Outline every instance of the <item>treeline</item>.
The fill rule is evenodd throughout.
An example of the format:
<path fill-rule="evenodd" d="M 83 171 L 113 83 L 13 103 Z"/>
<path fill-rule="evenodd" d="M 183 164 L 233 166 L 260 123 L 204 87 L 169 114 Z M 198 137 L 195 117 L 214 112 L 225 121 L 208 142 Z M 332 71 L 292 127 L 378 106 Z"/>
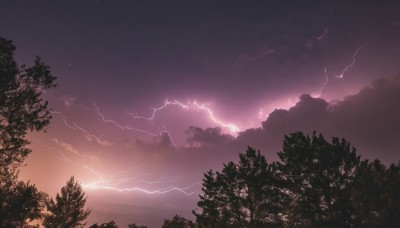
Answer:
<path fill-rule="evenodd" d="M 263 155 L 251 148 L 244 154 L 240 154 L 240 159 L 237 164 L 232 162 L 225 164 L 221 172 L 208 171 L 204 176 L 202 192 L 198 205 L 202 210 L 198 212 L 194 211 L 198 227 L 400 227 L 400 164 L 393 164 L 387 167 L 378 160 L 372 162 L 360 159 L 356 152 L 345 139 L 333 138 L 331 142 L 326 141 L 324 137 L 315 133 L 311 137 L 301 132 L 296 132 L 285 136 L 283 143 L 283 148 L 279 154 L 279 162 L 268 163 Z"/>
<path fill-rule="evenodd" d="M 161 227 L 166 228 L 206 227 L 204 228 L 235 227 L 400 227 L 400 164 L 391 164 L 388 168 L 378 160 L 372 161 L 362 160 L 355 150 L 345 139 L 333 138 L 329 142 L 321 135 L 313 133 L 310 137 L 299 131 L 285 136 L 282 151 L 278 152 L 279 160 L 271 163 L 259 152 L 249 147 L 245 154 L 240 154 L 239 163 L 231 162 L 223 165 L 222 170 L 215 172 L 211 170 L 204 174 L 202 190 L 198 204 L 199 209 L 194 211 L 195 222 L 177 215 L 170 219 L 165 219 Z M 39 190 L 31 183 L 18 180 L 19 169 L 31 150 L 26 147 L 30 143 L 26 138 L 27 131 L 41 131 L 48 125 L 51 117 L 47 101 L 42 96 L 45 91 L 56 86 L 56 77 L 51 74 L 50 69 L 38 56 L 31 67 L 19 66 L 14 59 L 15 47 L 11 41 L 0 37 L 0 227 L 39 227 L 39 221 L 46 227 L 82 227 L 87 225 L 86 219 L 90 213 L 90 209 L 85 209 L 86 197 L 79 183 L 72 176 L 54 199 Z M 113 228 L 117 226 L 113 220 L 108 223 L 90 225 L 90 227 Z M 130 224 L 129 228 L 143 228 L 147 227 Z"/>

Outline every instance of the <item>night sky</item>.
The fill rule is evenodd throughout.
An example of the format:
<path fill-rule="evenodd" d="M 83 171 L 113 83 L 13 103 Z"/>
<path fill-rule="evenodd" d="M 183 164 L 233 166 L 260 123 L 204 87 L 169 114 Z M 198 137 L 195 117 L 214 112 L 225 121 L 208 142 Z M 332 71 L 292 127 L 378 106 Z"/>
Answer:
<path fill-rule="evenodd" d="M 58 87 L 44 94 L 53 109 L 53 118 L 46 132 L 29 134 L 32 151 L 20 176 L 53 196 L 73 174 L 82 185 L 88 197 L 88 205 L 92 210 L 87 224 L 109 222 L 112 218 L 121 228 L 132 222 L 157 227 L 166 218 L 179 214 L 192 219 L 191 211 L 196 209 L 203 173 L 210 169 L 221 170 L 223 162 L 236 161 L 240 152 L 245 152 L 248 145 L 258 149 L 271 161 L 276 160 L 284 135 L 296 130 L 321 132 L 327 137 L 338 136 L 348 139 L 363 158 L 373 159 L 378 158 L 387 164 L 400 161 L 400 5 L 399 1 L 365 0 L 361 1 L 295 0 L 291 1 L 181 0 L 121 0 L 53 1 L 47 0 L 23 1 L 1 0 L 0 5 L 0 36 L 11 39 L 17 47 L 16 58 L 19 63 L 32 64 L 34 56 L 40 55 L 58 78 Z"/>

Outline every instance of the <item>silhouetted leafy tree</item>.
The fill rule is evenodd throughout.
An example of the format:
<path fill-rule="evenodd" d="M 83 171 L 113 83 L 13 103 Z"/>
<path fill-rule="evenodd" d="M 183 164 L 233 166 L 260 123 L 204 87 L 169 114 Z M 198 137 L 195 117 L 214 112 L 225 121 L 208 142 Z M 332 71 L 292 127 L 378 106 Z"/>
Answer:
<path fill-rule="evenodd" d="M 134 223 L 131 224 L 130 225 L 129 223 L 128 228 L 147 228 L 147 226 L 141 225 L 137 225 Z"/>
<path fill-rule="evenodd" d="M 354 148 L 344 139 L 332 138 L 331 142 L 326 141 L 322 135 L 314 132 L 311 137 L 301 132 L 296 132 L 285 136 L 282 151 L 278 153 L 280 161 L 268 165 L 264 157 L 250 147 L 245 154 L 240 154 L 240 161 L 236 164 L 232 162 L 225 164 L 222 172 L 207 171 L 204 175 L 202 192 L 198 205 L 201 209 L 200 213 L 194 212 L 199 227 L 266 227 L 270 226 L 307 227 L 400 227 L 400 164 L 393 164 L 387 169 L 378 159 L 371 163 L 367 161 L 361 161 Z"/>
<path fill-rule="evenodd" d="M 163 228 L 194 228 L 195 226 L 195 224 L 191 221 L 181 216 L 177 215 L 175 215 L 171 220 L 167 219 L 165 219 L 163 224 L 162 227 Z"/>
<path fill-rule="evenodd" d="M 28 131 L 39 131 L 48 125 L 51 117 L 48 106 L 48 102 L 43 100 L 42 96 L 45 90 L 55 86 L 54 81 L 56 79 L 50 72 L 49 66 L 45 65 L 39 57 L 36 57 L 33 66 L 27 68 L 24 66 L 19 67 L 14 59 L 14 53 L 15 47 L 11 41 L 0 37 L 0 160 L 1 168 L 4 169 L 16 162 L 20 164 L 31 151 L 25 147 L 29 142 L 25 137 Z"/>
<path fill-rule="evenodd" d="M 287 182 L 286 191 L 291 198 L 292 202 L 287 208 L 286 214 L 290 225 L 293 226 L 298 225 L 312 227 L 349 227 L 352 222 L 352 217 L 354 210 L 352 203 L 352 184 L 357 167 L 360 163 L 360 159 L 356 152 L 345 139 L 332 138 L 331 143 L 327 142 L 322 135 L 318 135 L 314 132 L 311 137 L 305 135 L 301 132 L 296 132 L 285 136 L 283 144 L 283 150 L 277 154 L 281 161 L 277 163 L 280 174 L 284 177 Z"/>
<path fill-rule="evenodd" d="M 113 220 L 107 223 L 104 223 L 100 225 L 96 224 L 98 223 L 91 225 L 93 226 L 88 227 L 91 228 L 118 228 L 118 227 Z"/>
<path fill-rule="evenodd" d="M 221 184 L 217 182 L 216 178 L 216 174 L 211 170 L 204 173 L 202 192 L 203 190 L 203 195 L 199 195 L 200 201 L 196 204 L 202 209 L 201 214 L 197 214 L 194 210 L 193 213 L 196 217 L 196 222 L 202 227 L 206 227 L 221 226 L 227 222 L 227 218 L 224 217 L 222 204 L 221 202 L 222 198 L 218 196 L 221 188 Z"/>
<path fill-rule="evenodd" d="M 357 211 L 355 215 L 356 221 L 356 225 L 359 227 L 400 227 L 400 164 L 394 165 L 393 163 L 388 169 L 378 160 L 372 161 L 374 162 L 363 161 L 357 169 L 356 176 L 354 183 L 355 188 L 353 201 Z"/>
<path fill-rule="evenodd" d="M 25 223 L 35 219 L 40 218 L 40 211 L 43 206 L 44 193 L 39 192 L 34 185 L 18 181 L 18 169 L 22 164 L 24 160 L 31 150 L 26 147 L 30 142 L 25 138 L 28 131 L 39 131 L 48 125 L 51 118 L 47 102 L 42 97 L 45 90 L 55 86 L 54 82 L 55 78 L 50 72 L 49 67 L 43 63 L 41 59 L 37 56 L 32 67 L 19 66 L 14 59 L 14 55 L 15 47 L 11 40 L 0 37 L 0 175 L 0 226 L 3 227 L 21 226 Z"/>
<path fill-rule="evenodd" d="M 46 194 L 38 191 L 35 186 L 30 184 L 29 182 L 25 183 L 21 181 L 13 180 L 6 180 L 1 182 L 2 185 L 0 189 L 0 201 L 2 205 L 0 209 L 0 227 L 23 227 L 27 226 L 28 222 L 41 218 L 41 212 L 44 207 L 44 202 L 46 198 Z"/>
<path fill-rule="evenodd" d="M 284 196 L 279 188 L 280 178 L 274 174 L 273 165 L 268 164 L 264 156 L 249 147 L 246 154 L 240 154 L 240 160 L 238 164 L 232 162 L 225 164 L 222 172 L 215 172 L 210 171 L 204 174 L 202 193 L 198 205 L 202 210 L 200 214 L 193 212 L 200 227 L 263 227 L 277 225 L 281 223 L 279 213 L 282 209 L 284 201 Z"/>
<path fill-rule="evenodd" d="M 65 186 L 62 187 L 61 191 L 61 195 L 57 194 L 55 201 L 52 198 L 46 202 L 46 206 L 49 213 L 44 215 L 44 220 L 43 224 L 47 227 L 51 228 L 54 227 L 82 227 L 87 224 L 85 221 L 91 211 L 88 209 L 84 209 L 86 201 L 85 193 L 83 192 L 82 187 L 76 182 L 72 176 L 67 182 Z"/>

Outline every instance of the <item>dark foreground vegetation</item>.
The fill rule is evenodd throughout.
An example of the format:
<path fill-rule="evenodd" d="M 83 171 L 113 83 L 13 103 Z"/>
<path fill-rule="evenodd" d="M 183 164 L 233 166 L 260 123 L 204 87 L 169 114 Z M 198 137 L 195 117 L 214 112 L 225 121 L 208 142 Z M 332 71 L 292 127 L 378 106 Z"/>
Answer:
<path fill-rule="evenodd" d="M 355 151 L 345 139 L 333 138 L 331 142 L 326 141 L 322 135 L 314 134 L 310 136 L 305 135 L 301 132 L 296 132 L 285 136 L 282 151 L 278 153 L 280 161 L 268 163 L 263 155 L 251 148 L 244 154 L 240 154 L 240 160 L 237 164 L 232 162 L 225 164 L 221 172 L 208 171 L 204 176 L 202 192 L 198 205 L 202 210 L 194 213 L 198 227 L 400 227 L 400 165 L 393 164 L 386 168 L 378 159 L 372 162 L 366 160 L 362 161 Z"/>
<path fill-rule="evenodd" d="M 282 151 L 278 153 L 279 160 L 270 164 L 260 152 L 249 147 L 245 153 L 240 155 L 239 163 L 231 162 L 223 165 L 221 172 L 208 171 L 204 175 L 202 191 L 197 211 L 192 211 L 197 221 L 193 222 L 177 215 L 170 219 L 164 219 L 163 228 L 200 227 L 378 227 L 400 227 L 400 164 L 393 164 L 387 167 L 378 160 L 373 161 L 363 160 L 345 139 L 333 138 L 328 142 L 322 135 L 314 133 L 310 136 L 300 132 L 295 132 L 285 136 Z M 80 185 L 71 177 L 54 199 L 39 190 L 31 183 L 18 180 L 18 171 L 31 151 L 26 146 L 30 143 L 26 138 L 27 131 L 41 131 L 48 125 L 51 117 L 47 102 L 41 97 L 45 91 L 55 86 L 55 78 L 40 58 L 36 58 L 32 67 L 18 66 L 14 59 L 15 47 L 10 40 L 0 38 L 0 227 L 39 227 L 39 223 L 46 227 L 82 227 L 87 225 L 85 221 L 90 213 L 90 209 L 85 209 L 86 196 Z M 94 228 L 118 227 L 113 220 L 107 223 L 88 226 Z M 147 227 L 131 224 L 128 228 L 142 228 Z"/>

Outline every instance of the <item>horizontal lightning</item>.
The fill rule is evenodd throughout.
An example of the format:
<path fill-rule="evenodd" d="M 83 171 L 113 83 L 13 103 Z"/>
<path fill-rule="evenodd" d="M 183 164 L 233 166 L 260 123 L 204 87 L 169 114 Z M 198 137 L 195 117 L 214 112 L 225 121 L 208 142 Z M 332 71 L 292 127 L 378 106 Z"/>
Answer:
<path fill-rule="evenodd" d="M 141 188 L 137 187 L 129 188 L 120 188 L 107 186 L 95 185 L 86 185 L 82 184 L 82 187 L 86 189 L 97 190 L 101 189 L 110 190 L 121 192 L 130 192 L 135 191 L 153 195 L 156 194 L 162 194 L 169 193 L 175 191 L 180 192 L 188 196 L 190 196 L 198 192 L 199 191 L 192 190 L 196 185 L 200 185 L 200 183 L 195 183 L 195 184 L 185 187 L 181 188 L 172 186 L 161 189 L 155 190 L 148 190 Z"/>
<path fill-rule="evenodd" d="M 169 106 L 177 106 L 185 110 L 193 110 L 202 111 L 206 113 L 211 121 L 223 128 L 229 129 L 230 132 L 235 135 L 240 131 L 239 127 L 236 125 L 231 123 L 227 123 L 217 118 L 214 114 L 213 110 L 210 108 L 205 104 L 200 104 L 195 100 L 186 104 L 183 103 L 177 100 L 170 101 L 166 98 L 163 105 L 159 107 L 153 108 L 155 107 L 150 107 L 153 111 L 151 115 L 149 117 L 141 116 L 134 114 L 128 112 L 129 115 L 136 119 L 143 119 L 148 121 L 152 121 L 155 119 L 157 112 L 161 111 Z"/>
<path fill-rule="evenodd" d="M 110 190 L 120 192 L 142 192 L 148 194 L 163 194 L 175 191 L 182 193 L 188 196 L 192 195 L 199 191 L 194 188 L 202 183 L 194 183 L 191 185 L 183 187 L 171 186 L 154 190 L 149 190 L 144 188 L 138 187 L 121 187 L 122 184 L 134 184 L 139 182 L 142 183 L 153 185 L 169 183 L 177 181 L 178 178 L 172 178 L 166 177 L 151 181 L 143 179 L 143 176 L 151 176 L 151 174 L 147 173 L 138 174 L 133 177 L 124 177 L 108 179 L 103 177 L 100 172 L 97 171 L 92 168 L 85 165 L 83 168 L 87 169 L 100 180 L 89 184 L 82 184 L 82 188 L 93 190 L 99 190 L 103 189 L 106 190 Z"/>

